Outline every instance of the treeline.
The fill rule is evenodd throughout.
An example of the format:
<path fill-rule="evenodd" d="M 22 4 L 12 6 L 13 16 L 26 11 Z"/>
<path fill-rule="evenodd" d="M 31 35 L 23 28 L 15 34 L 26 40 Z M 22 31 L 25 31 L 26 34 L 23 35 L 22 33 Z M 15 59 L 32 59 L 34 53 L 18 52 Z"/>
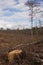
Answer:
<path fill-rule="evenodd" d="M 30 29 L 20 29 L 22 30 L 16 29 L 11 29 L 7 28 L 6 30 L 2 28 L 0 28 L 0 32 L 3 32 L 1 31 L 8 33 L 16 33 L 27 34 L 31 34 L 31 31 L 33 31 L 33 34 L 43 34 L 43 27 L 39 28 L 32 27 L 34 28 Z"/>

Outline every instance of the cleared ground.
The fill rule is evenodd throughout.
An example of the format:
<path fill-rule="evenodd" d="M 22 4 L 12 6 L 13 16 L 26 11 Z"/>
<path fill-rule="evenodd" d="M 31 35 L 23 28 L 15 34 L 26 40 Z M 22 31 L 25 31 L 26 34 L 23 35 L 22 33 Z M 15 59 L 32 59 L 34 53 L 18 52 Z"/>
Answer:
<path fill-rule="evenodd" d="M 43 28 L 40 29 L 37 29 L 36 32 L 33 28 L 33 38 L 31 35 L 31 30 L 25 29 L 27 30 L 0 30 L 0 65 L 6 65 L 6 64 L 2 58 L 1 56 L 3 56 L 3 55 L 8 53 L 8 52 L 13 50 L 16 49 L 21 49 L 25 50 L 28 54 L 30 54 L 28 58 L 30 57 L 31 59 L 31 55 L 33 55 L 32 59 L 33 58 L 35 53 L 36 55 L 39 54 L 41 58 L 41 55 L 43 57 Z M 24 65 L 31 65 L 31 61 L 30 63 L 28 60 L 27 58 L 23 64 Z M 38 30 L 38 34 L 37 32 Z M 41 64 L 43 64 L 42 62 Z M 37 44 L 37 42 L 38 42 L 38 43 Z M 43 59 L 43 58 L 42 58 L 42 59 Z"/>

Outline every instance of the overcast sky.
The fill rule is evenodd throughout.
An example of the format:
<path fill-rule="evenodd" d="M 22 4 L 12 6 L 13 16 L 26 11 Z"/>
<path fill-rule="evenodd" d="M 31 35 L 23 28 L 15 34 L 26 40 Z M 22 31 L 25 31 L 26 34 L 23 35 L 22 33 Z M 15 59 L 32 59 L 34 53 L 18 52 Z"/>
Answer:
<path fill-rule="evenodd" d="M 17 29 L 17 28 L 23 29 L 23 28 L 31 28 L 31 19 L 30 18 L 31 16 L 30 16 L 30 10 L 29 7 L 24 4 L 27 2 L 28 0 L 0 0 L 0 28 L 3 27 L 5 30 L 6 28 L 10 28 L 10 29 Z M 33 20 L 35 20 L 33 21 L 33 26 L 36 26 L 36 21 L 37 21 L 37 23 L 39 23 L 39 21 L 38 20 L 40 20 L 43 27 L 43 0 L 35 0 L 37 2 L 40 3 L 40 6 L 38 6 L 38 8 L 36 7 L 33 8 L 33 11 L 34 11 L 33 17 L 34 17 Z M 40 13 L 36 13 L 36 10 L 37 10 L 37 12 L 40 12 Z M 37 27 L 39 24 L 37 24 Z M 30 1 L 30 0 L 29 0 Z M 40 11 L 41 11 L 41 12 Z"/>

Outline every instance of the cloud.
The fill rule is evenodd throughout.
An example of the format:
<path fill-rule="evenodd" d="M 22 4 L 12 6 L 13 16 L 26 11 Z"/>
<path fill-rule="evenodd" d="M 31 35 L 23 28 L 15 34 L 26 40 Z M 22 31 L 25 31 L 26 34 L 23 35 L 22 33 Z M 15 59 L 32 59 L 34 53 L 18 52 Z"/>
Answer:
<path fill-rule="evenodd" d="M 28 0 L 19 0 L 19 3 L 24 3 Z"/>
<path fill-rule="evenodd" d="M 26 28 L 27 27 L 28 28 L 29 26 L 29 29 L 31 25 L 29 21 L 30 21 L 30 19 L 31 15 L 29 15 L 30 13 L 29 7 L 25 5 L 25 2 L 27 2 L 27 0 L 0 0 L 0 27 L 2 27 L 7 28 L 7 27 L 12 29 L 15 28 L 19 27 L 20 28 L 24 28 L 22 27 Z M 42 1 L 40 5 L 42 5 L 37 7 L 39 8 L 34 8 L 36 7 L 33 8 L 34 12 L 34 17 L 35 21 L 37 16 L 38 21 L 39 19 L 43 21 L 43 15 L 42 15 L 43 11 L 43 7 L 42 6 L 43 6 L 43 2 Z M 37 12 L 41 11 L 42 13 L 36 13 L 36 9 L 37 11 Z M 39 9 L 41 10 L 38 10 Z M 28 21 L 28 22 L 27 23 L 27 21 Z M 24 22 L 24 23 L 23 24 L 23 22 Z M 22 25 L 21 26 L 21 24 L 22 24 Z"/>
<path fill-rule="evenodd" d="M 2 20 L 0 20 L 0 29 L 2 26 L 5 30 L 6 28 L 13 29 L 17 29 L 17 28 L 21 29 L 26 28 L 30 28 L 30 23 L 27 21 L 28 22 L 24 21 L 19 22 L 21 21 L 17 22 L 10 22 Z"/>

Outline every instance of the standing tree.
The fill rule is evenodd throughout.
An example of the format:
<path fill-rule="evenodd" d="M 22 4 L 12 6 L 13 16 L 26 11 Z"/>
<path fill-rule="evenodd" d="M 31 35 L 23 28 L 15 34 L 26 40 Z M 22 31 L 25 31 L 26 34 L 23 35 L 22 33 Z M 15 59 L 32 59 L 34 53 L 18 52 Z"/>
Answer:
<path fill-rule="evenodd" d="M 33 39 L 33 21 L 34 15 L 34 11 L 33 10 L 35 6 L 37 9 L 40 3 L 36 2 L 38 1 L 33 0 L 29 0 L 24 4 L 26 5 L 30 8 L 31 14 L 30 12 L 31 20 L 31 39 Z M 37 30 L 36 31 L 38 34 Z"/>

